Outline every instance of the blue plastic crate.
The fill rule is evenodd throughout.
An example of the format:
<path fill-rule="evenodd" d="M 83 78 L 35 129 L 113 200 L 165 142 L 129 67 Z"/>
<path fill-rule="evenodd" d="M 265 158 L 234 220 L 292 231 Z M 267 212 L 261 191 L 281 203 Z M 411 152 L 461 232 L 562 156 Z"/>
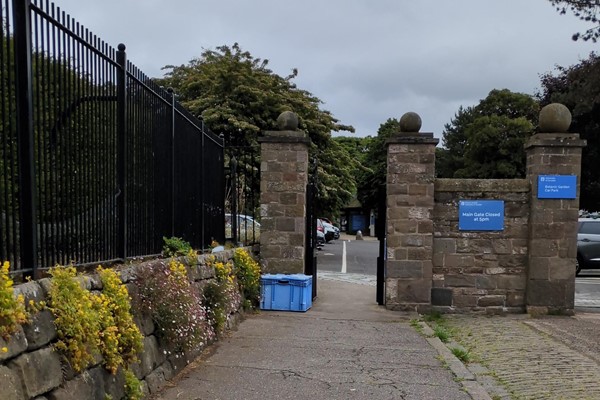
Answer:
<path fill-rule="evenodd" d="M 260 309 L 265 310 L 294 311 L 306 311 L 312 307 L 312 276 L 301 274 L 266 274 L 261 276 L 261 296 Z"/>

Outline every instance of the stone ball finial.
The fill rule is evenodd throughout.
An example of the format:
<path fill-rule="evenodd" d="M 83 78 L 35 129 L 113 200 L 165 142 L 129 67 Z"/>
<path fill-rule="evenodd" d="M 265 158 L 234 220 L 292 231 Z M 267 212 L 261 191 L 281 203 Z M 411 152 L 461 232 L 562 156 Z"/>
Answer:
<path fill-rule="evenodd" d="M 284 111 L 278 116 L 277 121 L 278 126 L 280 131 L 296 131 L 298 127 L 298 116 L 294 112 L 288 111 Z"/>
<path fill-rule="evenodd" d="M 539 114 L 539 129 L 541 133 L 564 133 L 568 131 L 572 118 L 570 111 L 565 105 L 558 103 L 551 103 L 542 108 Z"/>
<path fill-rule="evenodd" d="M 400 123 L 400 132 L 419 132 L 422 125 L 422 121 L 420 117 L 417 113 L 413 112 L 408 112 L 401 116 L 399 123 Z"/>

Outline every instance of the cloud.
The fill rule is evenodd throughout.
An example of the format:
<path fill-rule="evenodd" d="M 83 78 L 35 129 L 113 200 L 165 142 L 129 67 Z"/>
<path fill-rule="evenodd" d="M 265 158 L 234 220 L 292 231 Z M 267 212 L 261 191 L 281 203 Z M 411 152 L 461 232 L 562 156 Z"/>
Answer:
<path fill-rule="evenodd" d="M 297 84 L 323 100 L 325 107 L 344 123 L 356 126 L 358 136 L 374 135 L 381 124 L 391 117 L 399 118 L 405 111 L 417 111 L 423 119 L 423 130 L 433 131 L 438 137 L 460 106 L 474 105 L 496 87 L 532 94 L 539 85 L 539 74 L 552 70 L 555 65 L 571 65 L 586 57 L 598 45 L 571 41 L 571 34 L 587 28 L 586 24 L 571 16 L 559 16 L 548 0 L 374 0 L 307 0 L 296 2 L 281 0 L 221 0 L 217 2 L 192 0 L 105 0 L 101 2 L 84 2 L 73 0 L 57 0 L 59 5 L 114 47 L 121 42 L 127 45 L 129 59 L 150 76 L 162 76 L 161 68 L 168 64 L 181 65 L 200 55 L 203 49 L 237 42 L 254 56 L 269 60 L 271 68 L 280 75 L 288 75 L 293 68 L 299 68 Z"/>

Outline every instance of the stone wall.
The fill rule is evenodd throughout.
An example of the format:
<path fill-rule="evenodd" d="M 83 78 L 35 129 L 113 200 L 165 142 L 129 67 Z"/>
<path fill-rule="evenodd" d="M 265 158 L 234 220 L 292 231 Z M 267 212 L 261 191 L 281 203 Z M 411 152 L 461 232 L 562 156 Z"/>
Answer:
<path fill-rule="evenodd" d="M 96 365 L 80 374 L 74 374 L 62 359 L 60 353 L 54 350 L 53 343 L 58 339 L 51 312 L 44 310 L 34 315 L 30 323 L 25 325 L 7 342 L 0 338 L 0 348 L 6 347 L 9 351 L 0 353 L 0 400 L 24 400 L 28 399 L 45 400 L 106 400 L 108 394 L 112 400 L 122 399 L 124 395 L 124 377 L 121 370 L 114 376 L 101 366 L 101 359 L 97 360 Z M 160 343 L 155 334 L 155 326 L 150 318 L 134 315 L 135 321 L 144 336 L 144 351 L 139 356 L 140 361 L 132 369 L 140 381 L 146 395 L 155 393 L 199 354 L 202 348 L 183 354 L 170 354 Z M 198 256 L 196 265 L 189 265 L 188 258 L 182 259 L 188 270 L 188 275 L 194 286 L 200 290 L 204 285 L 215 278 L 214 268 L 206 266 L 206 256 Z M 15 286 L 15 292 L 24 294 L 26 302 L 46 300 L 50 286 L 50 279 L 42 279 Z M 132 281 L 136 270 L 166 260 L 155 260 L 121 269 L 121 278 L 128 288 L 131 295 L 136 296 Z M 89 290 L 101 290 L 101 282 L 92 275 L 81 278 L 81 283 Z M 238 324 L 241 317 L 241 309 L 229 316 L 228 329 Z M 233 258 L 233 250 L 215 253 L 216 260 L 227 261 Z"/>
<path fill-rule="evenodd" d="M 263 271 L 267 273 L 303 273 L 305 268 L 306 218 L 306 188 L 308 181 L 308 151 L 310 140 L 306 133 L 298 130 L 298 118 L 293 112 L 283 112 L 278 119 L 279 131 L 266 131 L 258 140 L 261 145 L 261 226 L 260 249 Z"/>
<path fill-rule="evenodd" d="M 436 179 L 435 184 L 435 203 L 433 215 L 433 276 L 432 305 L 445 306 L 452 306 L 458 309 L 483 310 L 490 312 L 525 312 L 525 298 L 527 278 L 529 199 L 530 187 L 527 180 L 514 180 Z M 458 200 L 476 200 L 504 200 L 505 208 L 504 231 L 476 232 L 460 231 L 458 227 Z M 453 300 L 450 305 L 444 298 Z"/>
<path fill-rule="evenodd" d="M 387 140 L 387 258 L 385 262 L 385 305 L 390 309 L 428 311 L 433 307 L 494 313 L 527 311 L 532 314 L 573 314 L 574 308 L 575 274 L 577 247 L 577 231 L 582 148 L 587 144 L 575 133 L 567 133 L 571 118 L 569 110 L 562 104 L 551 104 L 541 109 L 539 121 L 540 132 L 531 136 L 524 145 L 526 160 L 526 179 L 504 180 L 463 180 L 435 179 L 435 147 L 438 142 L 431 133 L 420 133 L 421 119 L 416 113 L 406 113 L 400 120 L 400 131 Z M 503 200 L 504 218 L 496 220 L 493 226 L 467 224 L 459 229 L 459 200 Z M 567 182 L 548 187 L 548 179 L 554 182 Z M 542 191 L 538 192 L 538 181 L 544 182 Z"/>

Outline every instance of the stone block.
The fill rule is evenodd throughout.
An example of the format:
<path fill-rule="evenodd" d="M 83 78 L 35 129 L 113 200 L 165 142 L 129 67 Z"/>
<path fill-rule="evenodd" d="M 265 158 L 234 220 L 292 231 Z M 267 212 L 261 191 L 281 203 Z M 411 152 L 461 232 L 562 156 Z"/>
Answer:
<path fill-rule="evenodd" d="M 422 263 L 419 261 L 409 261 L 403 260 L 397 261 L 387 260 L 386 265 L 387 276 L 390 278 L 411 279 L 418 279 L 423 278 L 423 272 Z"/>
<path fill-rule="evenodd" d="M 164 373 L 162 367 L 157 369 L 148 375 L 145 379 L 146 383 L 147 383 L 150 394 L 156 393 L 165 385 L 167 380 L 165 378 Z"/>
<path fill-rule="evenodd" d="M 503 268 L 524 268 L 528 263 L 528 259 L 527 255 L 519 255 L 521 254 L 514 255 L 500 255 L 498 258 L 498 267 Z"/>
<path fill-rule="evenodd" d="M 467 267 L 471 267 L 475 266 L 474 256 L 470 255 L 446 254 L 444 261 L 445 266 L 449 268 Z"/>
<path fill-rule="evenodd" d="M 166 360 L 166 355 L 161 349 L 155 336 L 148 336 L 144 338 L 144 351 L 139 356 L 140 363 L 134 365 L 134 369 L 138 378 L 144 378 Z"/>
<path fill-rule="evenodd" d="M 536 239 L 534 236 L 530 242 L 529 248 L 530 252 L 530 257 L 558 257 L 558 243 L 556 240 L 544 239 Z"/>
<path fill-rule="evenodd" d="M 574 297 L 569 298 L 572 291 L 567 289 L 567 283 L 564 281 L 531 280 L 530 280 L 527 283 L 526 302 L 527 306 L 534 306 L 551 307 L 566 308 L 573 309 Z M 574 289 L 574 282 L 570 283 Z"/>
<path fill-rule="evenodd" d="M 575 277 L 576 269 L 576 258 L 549 258 L 548 280 L 561 280 L 574 281 Z"/>
<path fill-rule="evenodd" d="M 394 249 L 389 249 L 393 251 L 393 257 L 390 257 L 390 259 L 397 260 L 409 260 L 408 252 L 408 248 L 398 248 Z"/>
<path fill-rule="evenodd" d="M 435 268 L 444 267 L 444 259 L 445 255 L 442 253 L 434 253 L 433 255 L 432 262 L 433 260 L 433 265 Z"/>
<path fill-rule="evenodd" d="M 17 374 L 23 383 L 23 388 L 26 395 L 30 398 L 43 394 L 59 386 L 62 382 L 62 376 L 61 363 L 59 354 L 50 347 L 21 355 L 9 363 L 9 368 Z"/>
<path fill-rule="evenodd" d="M 438 287 L 440 288 L 433 287 L 431 290 L 431 304 L 439 306 L 452 306 L 453 293 L 452 289 L 448 288 L 444 288 Z"/>
<path fill-rule="evenodd" d="M 458 308 L 472 308 L 477 306 L 477 302 L 478 298 L 479 297 L 471 295 L 457 294 L 455 293 L 453 296 L 453 305 Z"/>
<path fill-rule="evenodd" d="M 29 304 L 30 301 L 39 302 L 46 299 L 45 293 L 40 285 L 36 281 L 26 282 L 27 283 L 20 284 L 14 288 L 14 294 L 17 296 L 21 294 L 24 296 L 25 304 Z"/>
<path fill-rule="evenodd" d="M 71 380 L 66 382 L 63 386 L 52 391 L 48 396 L 48 400 L 80 400 L 82 399 L 97 400 L 105 399 L 105 395 L 104 374 L 101 367 L 97 367 L 87 371 Z"/>
<path fill-rule="evenodd" d="M 399 279 L 397 282 L 397 303 L 422 303 L 431 304 L 431 287 L 432 289 L 431 279 L 409 280 L 403 280 Z"/>
<path fill-rule="evenodd" d="M 276 230 L 286 232 L 296 232 L 296 223 L 295 218 L 289 217 L 282 217 L 276 219 L 275 228 Z"/>
<path fill-rule="evenodd" d="M 433 238 L 433 249 L 434 253 L 444 253 L 449 254 L 456 253 L 456 248 L 457 248 L 455 239 L 445 238 Z"/>
<path fill-rule="evenodd" d="M 420 261 L 425 260 L 432 260 L 432 249 L 430 248 L 408 248 L 406 249 L 407 253 L 407 259 L 410 260 L 416 260 Z"/>
<path fill-rule="evenodd" d="M 480 274 L 476 276 L 476 287 L 480 289 L 485 289 L 489 290 L 498 288 L 497 287 L 497 281 L 495 276 L 492 276 Z"/>
<path fill-rule="evenodd" d="M 502 295 L 489 295 L 478 298 L 477 303 L 478 307 L 502 307 L 505 305 L 505 301 L 506 297 Z"/>
<path fill-rule="evenodd" d="M 302 203 L 303 203 L 301 194 L 295 193 L 282 193 L 280 196 L 280 200 L 281 204 L 286 205 L 296 205 Z"/>
<path fill-rule="evenodd" d="M 496 286 L 500 289 L 515 290 L 525 290 L 527 286 L 527 277 L 524 275 L 497 275 L 497 281 L 498 285 Z"/>
<path fill-rule="evenodd" d="M 23 325 L 23 330 L 26 337 L 29 351 L 37 349 L 42 347 L 54 340 L 57 336 L 56 328 L 54 324 L 54 318 L 52 314 L 49 310 L 43 310 L 31 316 L 31 322 L 27 324 Z"/>
<path fill-rule="evenodd" d="M 300 247 L 304 246 L 305 242 L 305 235 L 302 231 L 302 233 L 293 233 L 289 234 L 288 239 L 288 245 L 296 247 Z"/>
<path fill-rule="evenodd" d="M 525 306 L 525 293 L 523 292 L 508 292 L 506 296 L 506 303 L 507 307 L 521 307 Z"/>
<path fill-rule="evenodd" d="M 0 362 L 13 358 L 27 350 L 28 344 L 26 336 L 22 327 L 19 326 L 16 332 L 12 335 L 8 341 L 7 341 L 0 337 L 0 348 L 6 347 L 9 351 L 5 353 L 0 351 Z"/>
<path fill-rule="evenodd" d="M 427 247 L 432 248 L 433 243 L 433 239 L 432 235 L 420 234 L 408 234 L 402 236 L 401 241 L 401 246 L 406 247 Z"/>
<path fill-rule="evenodd" d="M 417 223 L 417 232 L 421 234 L 427 234 L 432 235 L 434 231 L 434 225 L 432 220 L 418 220 Z"/>
<path fill-rule="evenodd" d="M 116 374 L 112 374 L 103 368 L 99 368 L 99 372 L 103 375 L 102 379 L 104 383 L 104 391 L 106 395 L 110 395 L 112 399 L 123 399 L 125 395 L 125 379 L 122 367 L 119 369 Z"/>
<path fill-rule="evenodd" d="M 11 400 L 25 400 L 26 398 L 23 392 L 22 387 L 22 383 L 20 379 L 15 372 L 5 366 L 0 366 L 0 380 L 3 384 L 0 384 L 0 399 Z"/>
<path fill-rule="evenodd" d="M 445 277 L 445 283 L 447 287 L 476 287 L 477 281 L 477 276 L 470 275 L 466 275 L 446 274 Z"/>

